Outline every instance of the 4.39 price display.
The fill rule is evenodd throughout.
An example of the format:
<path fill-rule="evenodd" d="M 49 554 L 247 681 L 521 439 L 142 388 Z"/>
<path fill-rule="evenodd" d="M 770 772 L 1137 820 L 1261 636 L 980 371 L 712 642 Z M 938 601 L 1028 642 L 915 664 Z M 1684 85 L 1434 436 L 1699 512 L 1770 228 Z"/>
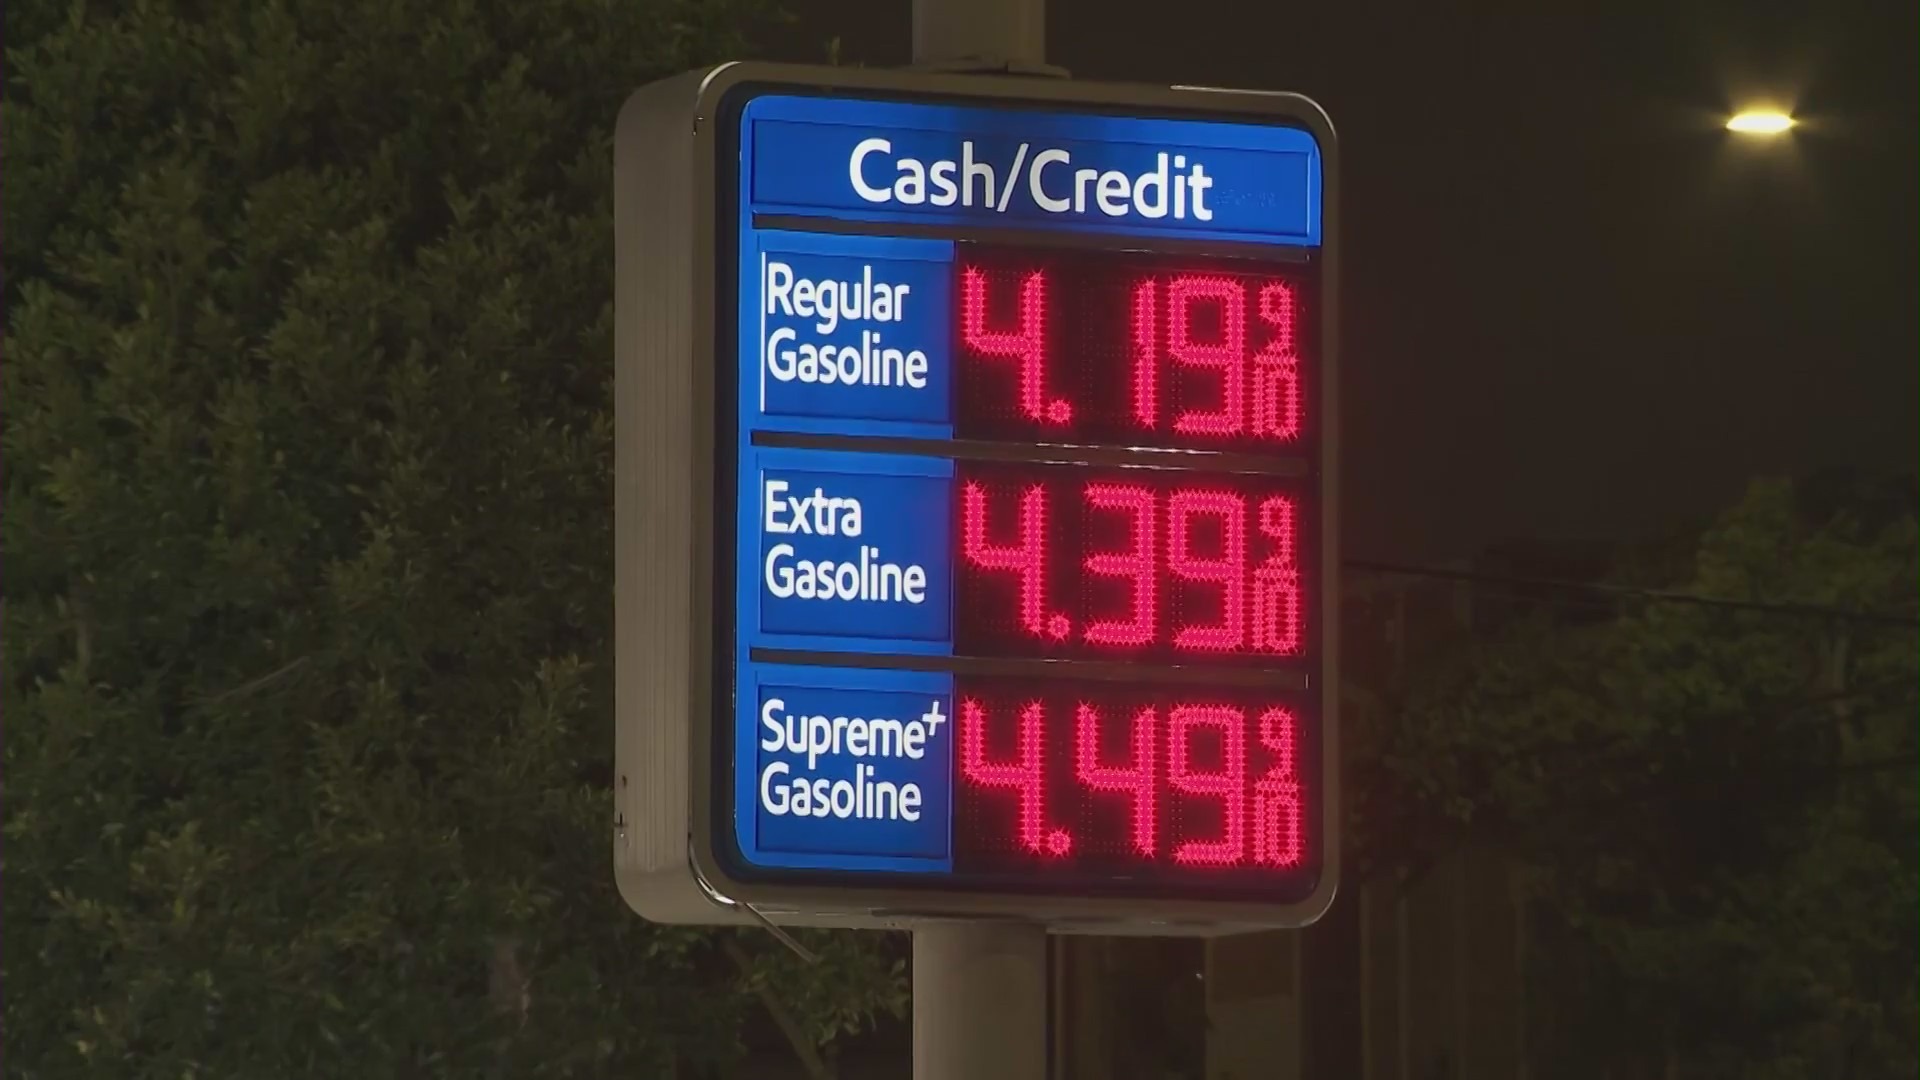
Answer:
<path fill-rule="evenodd" d="M 955 648 L 963 654 L 986 656 L 1032 655 L 1211 660 L 1300 657 L 1307 649 L 1299 493 L 1270 478 L 1157 470 L 961 463 L 957 474 Z"/>

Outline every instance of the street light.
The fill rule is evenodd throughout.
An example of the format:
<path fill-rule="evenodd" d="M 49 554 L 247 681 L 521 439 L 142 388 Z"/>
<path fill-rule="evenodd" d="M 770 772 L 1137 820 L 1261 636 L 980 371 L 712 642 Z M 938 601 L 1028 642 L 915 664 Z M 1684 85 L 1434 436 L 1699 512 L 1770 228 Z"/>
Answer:
<path fill-rule="evenodd" d="M 1796 122 L 1792 117 L 1782 112 L 1762 109 L 1742 111 L 1729 118 L 1725 125 L 1727 130 L 1744 135 L 1771 136 L 1782 134 L 1792 128 Z"/>

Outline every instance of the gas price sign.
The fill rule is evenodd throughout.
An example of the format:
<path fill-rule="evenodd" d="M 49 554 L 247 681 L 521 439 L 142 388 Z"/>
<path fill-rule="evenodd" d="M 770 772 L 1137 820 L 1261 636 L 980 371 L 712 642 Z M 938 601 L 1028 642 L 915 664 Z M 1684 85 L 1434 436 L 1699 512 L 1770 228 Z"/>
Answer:
<path fill-rule="evenodd" d="M 692 829 L 701 878 L 727 897 L 831 896 L 842 908 L 1299 924 L 1325 908 L 1333 883 L 1331 288 L 1327 199 L 1331 134 L 1318 110 L 1297 97 L 1007 83 L 985 96 L 967 78 L 836 73 L 814 79 L 732 77 L 705 95 L 713 161 L 712 355 L 710 412 L 711 574 L 692 573 L 695 606 L 710 604 L 710 723 L 694 725 Z"/>

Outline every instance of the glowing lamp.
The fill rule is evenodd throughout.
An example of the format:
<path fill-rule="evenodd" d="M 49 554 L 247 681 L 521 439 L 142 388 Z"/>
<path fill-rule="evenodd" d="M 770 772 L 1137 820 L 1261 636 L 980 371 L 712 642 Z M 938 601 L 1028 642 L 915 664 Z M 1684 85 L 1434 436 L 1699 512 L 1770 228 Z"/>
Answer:
<path fill-rule="evenodd" d="M 1749 110 L 1740 112 L 1728 119 L 1725 126 L 1727 130 L 1744 135 L 1769 136 L 1781 134 L 1795 126 L 1795 120 L 1785 113 L 1769 110 Z"/>

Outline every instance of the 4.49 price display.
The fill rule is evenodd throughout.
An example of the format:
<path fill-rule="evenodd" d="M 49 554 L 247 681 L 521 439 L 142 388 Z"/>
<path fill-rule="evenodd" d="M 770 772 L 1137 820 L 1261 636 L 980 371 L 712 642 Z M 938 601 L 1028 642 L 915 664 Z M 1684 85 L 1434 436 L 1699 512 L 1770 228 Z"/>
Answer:
<path fill-rule="evenodd" d="M 1203 871 L 1219 884 L 1298 874 L 1319 861 L 1309 848 L 1312 777 L 1310 763 L 1317 760 L 1314 726 L 1296 705 L 1254 692 L 1048 684 L 1012 686 L 994 681 L 960 679 L 957 688 L 956 868 L 977 872 L 1012 871 L 1154 878 Z"/>

